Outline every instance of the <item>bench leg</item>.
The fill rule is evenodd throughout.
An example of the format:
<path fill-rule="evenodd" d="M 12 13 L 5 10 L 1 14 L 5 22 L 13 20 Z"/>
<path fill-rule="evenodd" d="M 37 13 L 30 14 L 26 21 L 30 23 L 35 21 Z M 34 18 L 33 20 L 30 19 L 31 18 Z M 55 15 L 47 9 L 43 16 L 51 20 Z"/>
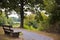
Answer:
<path fill-rule="evenodd" d="M 12 36 L 15 37 L 19 37 L 19 33 L 12 33 Z"/>
<path fill-rule="evenodd" d="M 5 35 L 10 35 L 10 32 L 4 31 L 5 33 Z"/>

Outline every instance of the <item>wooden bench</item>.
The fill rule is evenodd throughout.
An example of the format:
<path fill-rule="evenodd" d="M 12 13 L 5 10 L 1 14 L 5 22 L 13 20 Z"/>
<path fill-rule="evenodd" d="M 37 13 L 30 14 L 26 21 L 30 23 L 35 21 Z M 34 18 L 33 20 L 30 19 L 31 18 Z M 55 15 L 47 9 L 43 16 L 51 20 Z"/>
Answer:
<path fill-rule="evenodd" d="M 11 28 L 13 27 L 9 25 L 3 25 L 3 29 L 5 34 L 8 35 L 15 37 L 19 37 L 19 33 L 21 33 L 21 31 L 15 28 Z"/>

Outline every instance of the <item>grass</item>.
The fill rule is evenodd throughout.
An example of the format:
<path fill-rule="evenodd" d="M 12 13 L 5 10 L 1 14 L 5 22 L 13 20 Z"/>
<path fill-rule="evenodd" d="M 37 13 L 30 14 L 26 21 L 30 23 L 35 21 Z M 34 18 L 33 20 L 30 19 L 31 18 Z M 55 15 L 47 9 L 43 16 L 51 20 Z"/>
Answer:
<path fill-rule="evenodd" d="M 24 25 L 24 29 L 31 30 L 38 30 L 36 29 L 32 26 Z"/>

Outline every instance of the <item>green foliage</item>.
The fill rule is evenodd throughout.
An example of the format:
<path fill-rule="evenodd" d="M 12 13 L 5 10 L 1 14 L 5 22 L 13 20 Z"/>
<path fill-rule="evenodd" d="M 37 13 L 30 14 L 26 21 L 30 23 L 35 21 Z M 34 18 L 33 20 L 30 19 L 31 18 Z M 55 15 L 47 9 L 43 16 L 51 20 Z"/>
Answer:
<path fill-rule="evenodd" d="M 25 29 L 30 29 L 30 30 L 40 30 L 40 31 L 46 30 L 49 27 L 48 25 L 50 25 L 48 24 L 48 19 L 50 17 L 46 16 L 45 12 L 43 12 L 41 11 L 41 13 L 38 13 L 38 14 L 40 14 L 40 15 L 36 15 L 37 13 L 33 15 L 32 13 L 30 16 L 25 16 L 25 23 L 24 23 L 25 24 L 24 27 Z M 44 19 L 41 21 L 41 17 Z M 35 20 L 39 20 L 39 22 Z M 39 16 L 39 17 L 36 17 L 36 16 Z M 35 19 L 35 17 L 37 18 Z M 40 16 L 42 16 L 40 17 Z"/>
<path fill-rule="evenodd" d="M 10 18 L 6 19 L 8 18 L 6 17 L 4 11 L 0 16 L 0 25 L 6 24 L 13 25 L 13 20 Z"/>
<path fill-rule="evenodd" d="M 12 18 L 8 18 L 8 20 L 7 20 L 9 25 L 13 25 L 13 21 Z"/>
<path fill-rule="evenodd" d="M 38 21 L 36 21 L 38 26 L 37 26 L 37 30 L 39 30 L 42 31 L 48 29 L 49 26 L 49 22 L 48 21 L 49 21 L 49 16 L 46 15 L 45 12 L 42 10 L 39 14 L 41 15 L 36 15 L 36 16 L 39 16 L 39 17 L 36 17 L 37 19 L 36 20 L 39 20 L 39 22 Z M 43 20 L 40 19 L 43 18 Z M 40 17 L 41 16 L 41 17 Z"/>
<path fill-rule="evenodd" d="M 60 8 L 59 3 L 60 1 L 58 0 L 44 0 L 45 9 L 49 14 L 50 12 L 49 19 L 49 24 L 50 24 L 48 29 L 47 32 L 49 30 L 51 32 L 60 33 L 59 28 L 60 28 L 59 23 L 60 25 L 60 17 L 59 19 L 60 15 Z"/>
<path fill-rule="evenodd" d="M 43 21 L 43 18 L 40 12 L 36 14 L 35 18 L 37 22 Z"/>
<path fill-rule="evenodd" d="M 33 30 L 37 30 L 32 26 L 24 25 L 24 29 Z"/>
<path fill-rule="evenodd" d="M 28 25 L 24 25 L 25 30 L 26 29 L 30 29 L 30 28 Z"/>
<path fill-rule="evenodd" d="M 25 15 L 24 24 L 27 24 L 28 26 L 29 22 L 35 21 L 34 20 L 35 14 L 30 14 L 32 15 L 26 16 Z"/>
<path fill-rule="evenodd" d="M 13 28 L 17 28 L 21 26 L 20 25 L 19 23 L 13 23 L 12 27 L 13 25 Z"/>
<path fill-rule="evenodd" d="M 45 4 L 45 9 L 46 11 L 51 13 L 52 12 L 56 9 L 56 5 L 55 0 L 43 0 L 44 6 Z"/>
<path fill-rule="evenodd" d="M 60 5 L 60 0 L 55 0 L 58 5 Z"/>
<path fill-rule="evenodd" d="M 39 31 L 43 31 L 44 29 L 44 27 L 39 27 L 38 29 Z"/>
<path fill-rule="evenodd" d="M 24 25 L 25 23 L 24 28 L 30 30 L 35 30 L 35 28 L 33 26 L 34 22 L 35 14 L 32 14 L 28 16 L 25 16 L 24 23 Z"/>
<path fill-rule="evenodd" d="M 60 23 L 57 23 L 60 22 L 60 6 L 58 6 L 60 4 L 60 1 L 59 0 L 25 0 L 24 2 L 23 0 L 18 0 L 18 1 L 17 0 L 9 0 L 7 1 L 7 0 L 1 0 L 1 2 L 0 2 L 0 8 L 5 8 L 5 9 L 8 9 L 9 8 L 9 10 L 12 10 L 12 9 L 15 10 L 16 12 L 21 13 L 21 24 L 22 26 L 21 27 L 23 27 L 23 22 L 24 22 L 25 26 L 26 29 L 29 29 L 30 28 L 30 29 L 35 29 L 33 28 L 35 24 L 34 21 L 36 21 L 36 23 L 39 27 L 38 26 L 39 30 L 43 30 L 46 29 L 46 26 L 47 28 L 50 28 L 50 27 L 47 26 L 49 25 L 48 21 L 50 22 L 50 24 L 52 24 L 53 26 L 51 28 L 54 28 L 54 30 L 56 30 L 57 26 L 54 26 L 54 25 L 58 25 L 58 29 L 57 29 L 59 31 L 60 26 L 58 24 Z M 31 16 L 31 15 L 30 16 L 26 16 L 25 20 L 24 20 L 24 11 L 23 10 L 24 8 L 23 8 L 26 5 L 32 6 L 30 7 L 30 12 L 32 10 L 33 12 L 35 5 L 38 5 L 38 4 L 42 6 L 36 6 L 39 7 L 45 10 L 48 12 L 48 14 L 50 14 L 49 17 L 46 17 L 44 13 L 40 13 L 40 11 L 39 10 L 37 10 L 38 8 L 35 9 L 36 10 L 36 15 L 34 16 L 34 15 Z M 5 18 L 8 16 L 5 16 L 5 14 L 4 14 L 2 16 L 0 15 L 0 24 L 8 24 L 9 23 L 10 25 L 12 25 L 12 20 L 10 19 Z M 33 26 L 31 28 L 28 25 L 30 21 L 32 23 L 31 26 Z M 19 4 L 21 4 L 20 6 Z M 42 5 L 44 5 L 44 7 Z M 50 19 L 48 20 L 48 18 Z M 9 21 L 6 21 L 9 20 Z M 43 4 L 41 5 L 41 4 Z M 21 10 L 20 9 L 21 9 Z M 34 19 L 35 18 L 35 19 Z M 11 21 L 10 20 L 11 20 Z M 24 21 L 23 21 L 24 20 Z M 56 24 L 55 24 L 56 23 Z"/>
<path fill-rule="evenodd" d="M 0 16 L 0 25 L 5 24 L 7 24 L 7 18 L 6 18 L 4 13 L 3 12 Z"/>
<path fill-rule="evenodd" d="M 48 18 L 48 17 L 43 10 L 42 12 L 41 10 L 41 15 L 43 18 L 43 20 L 47 20 Z"/>
<path fill-rule="evenodd" d="M 32 26 L 30 26 L 30 30 L 37 30 Z"/>

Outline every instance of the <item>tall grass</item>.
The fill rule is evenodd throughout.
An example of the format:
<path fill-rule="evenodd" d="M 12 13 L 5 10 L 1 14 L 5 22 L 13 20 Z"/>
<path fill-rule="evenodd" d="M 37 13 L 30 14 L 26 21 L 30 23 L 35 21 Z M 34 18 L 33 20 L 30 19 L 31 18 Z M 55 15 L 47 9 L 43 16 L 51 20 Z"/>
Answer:
<path fill-rule="evenodd" d="M 24 25 L 24 29 L 31 30 L 37 30 L 32 26 Z"/>

